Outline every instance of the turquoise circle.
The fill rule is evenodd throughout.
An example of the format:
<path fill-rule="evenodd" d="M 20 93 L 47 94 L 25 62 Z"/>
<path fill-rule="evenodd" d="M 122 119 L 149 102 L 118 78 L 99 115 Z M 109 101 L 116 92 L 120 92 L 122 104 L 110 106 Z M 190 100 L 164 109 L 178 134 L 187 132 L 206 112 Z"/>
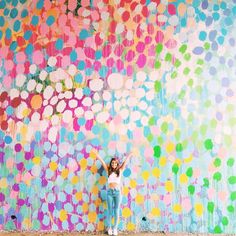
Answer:
<path fill-rule="evenodd" d="M 123 173 L 124 177 L 129 177 L 131 174 L 131 170 L 128 168 L 126 168 Z"/>
<path fill-rule="evenodd" d="M 13 27 L 14 31 L 17 32 L 20 30 L 21 26 L 21 22 L 18 20 L 16 20 Z"/>
<path fill-rule="evenodd" d="M 236 6 L 232 8 L 233 15 L 236 15 Z"/>
<path fill-rule="evenodd" d="M 30 30 L 26 31 L 25 31 L 24 35 L 24 39 L 27 40 L 29 40 L 30 39 L 32 35 L 32 31 Z"/>
<path fill-rule="evenodd" d="M 68 223 L 67 221 L 63 221 L 62 224 L 63 231 L 64 230 L 68 230 L 68 226 L 69 228 Z"/>
<path fill-rule="evenodd" d="M 231 17 L 227 17 L 226 19 L 225 17 L 225 23 L 228 27 L 229 26 L 233 24 L 232 18 Z"/>
<path fill-rule="evenodd" d="M 55 174 L 54 173 L 51 169 L 47 169 L 46 172 L 46 178 L 48 179 L 53 178 L 51 177 Z"/>
<path fill-rule="evenodd" d="M 73 141 L 74 139 L 74 133 L 73 132 L 69 132 L 67 136 L 67 137 L 69 141 Z"/>
<path fill-rule="evenodd" d="M 221 45 L 223 45 L 224 41 L 224 37 L 223 36 L 219 36 L 217 39 L 218 43 Z"/>
<path fill-rule="evenodd" d="M 75 62 L 77 59 L 77 54 L 75 50 L 72 50 L 70 54 L 70 58 L 71 62 Z"/>
<path fill-rule="evenodd" d="M 85 73 L 86 76 L 88 76 L 92 75 L 93 71 L 93 69 L 91 68 L 86 68 Z"/>
<path fill-rule="evenodd" d="M 5 136 L 5 139 L 4 140 L 6 144 L 10 144 L 12 142 L 12 138 L 9 136 Z"/>
<path fill-rule="evenodd" d="M 42 9 L 44 5 L 44 0 L 39 0 L 37 3 L 36 8 L 38 9 Z"/>
<path fill-rule="evenodd" d="M 34 15 L 32 18 L 31 23 L 32 25 L 36 26 L 37 25 L 39 21 L 39 17 Z"/>
<path fill-rule="evenodd" d="M 206 39 L 207 35 L 208 34 L 204 31 L 201 31 L 199 34 L 199 38 L 202 42 L 203 41 Z"/>
<path fill-rule="evenodd" d="M 56 200 L 56 198 L 55 194 L 51 193 L 49 193 L 47 199 L 49 203 L 54 203 Z"/>
<path fill-rule="evenodd" d="M 218 4 L 214 4 L 213 9 L 214 11 L 218 11 L 219 9 L 219 5 Z"/>
<path fill-rule="evenodd" d="M 108 72 L 108 68 L 106 66 L 102 66 L 100 70 L 99 71 L 99 75 L 103 78 L 105 78 L 106 77 Z"/>
<path fill-rule="evenodd" d="M 46 226 L 48 226 L 50 222 L 50 220 L 49 215 L 48 217 L 45 213 L 42 223 Z"/>
<path fill-rule="evenodd" d="M 77 215 L 72 215 L 71 218 L 71 223 L 74 224 L 78 223 L 79 219 Z"/>
<path fill-rule="evenodd" d="M 84 70 L 85 66 L 85 62 L 83 61 L 79 61 L 77 68 L 80 70 Z"/>
<path fill-rule="evenodd" d="M 28 0 L 20 0 L 20 3 L 23 4 Z"/>
<path fill-rule="evenodd" d="M 3 34 L 1 30 L 0 31 L 0 39 L 2 39 Z"/>
<path fill-rule="evenodd" d="M 28 16 L 28 11 L 29 10 L 25 9 L 21 12 L 21 18 L 24 18 Z"/>
<path fill-rule="evenodd" d="M 98 134 L 100 130 L 99 126 L 96 125 L 92 127 L 92 131 L 94 134 Z"/>
<path fill-rule="evenodd" d="M 4 16 L 8 16 L 10 11 L 7 7 L 5 10 L 4 8 L 4 13 L 3 11 Z"/>
<path fill-rule="evenodd" d="M 86 121 L 85 118 L 82 117 L 77 120 L 78 125 L 82 126 L 85 125 Z"/>
<path fill-rule="evenodd" d="M 83 132 L 79 132 L 77 136 L 77 141 L 83 141 L 85 138 L 85 134 L 84 136 Z"/>
<path fill-rule="evenodd" d="M 102 52 L 99 50 L 95 52 L 95 59 L 97 60 L 101 59 L 102 55 Z"/>
<path fill-rule="evenodd" d="M 86 87 L 84 88 L 83 89 L 83 94 L 87 96 L 89 96 L 91 92 L 90 88 Z"/>
<path fill-rule="evenodd" d="M 89 34 L 87 30 L 86 29 L 82 29 L 79 35 L 79 37 L 81 40 L 85 40 L 88 36 L 89 38 Z"/>
<path fill-rule="evenodd" d="M 48 211 L 48 204 L 44 202 L 45 203 L 43 203 L 41 208 L 43 213 L 49 212 Z"/>
<path fill-rule="evenodd" d="M 36 131 L 35 134 L 35 141 L 37 142 L 41 141 L 41 132 L 40 131 Z"/>
<path fill-rule="evenodd" d="M 0 9 L 4 9 L 6 6 L 6 5 L 5 1 L 2 0 L 0 3 Z"/>
<path fill-rule="evenodd" d="M 66 200 L 66 196 L 64 192 L 60 192 L 58 195 L 58 200 L 62 202 L 64 202 Z"/>
<path fill-rule="evenodd" d="M 11 29 L 7 28 L 6 31 L 6 38 L 9 39 L 11 38 L 12 34 Z"/>
<path fill-rule="evenodd" d="M 0 16 L 0 27 L 3 27 L 5 23 L 4 17 L 2 16 Z"/>
<path fill-rule="evenodd" d="M 223 1 L 222 3 L 221 1 L 220 8 L 224 10 L 228 7 L 227 6 L 226 2 Z"/>
<path fill-rule="evenodd" d="M 48 142 L 44 142 L 43 148 L 44 146 L 44 151 L 48 152 L 51 148 L 51 143 L 47 141 Z"/>
<path fill-rule="evenodd" d="M 199 15 L 200 19 L 203 21 L 205 21 L 206 17 L 206 15 L 205 14 L 201 12 Z"/>
<path fill-rule="evenodd" d="M 52 144 L 51 150 L 54 152 L 58 152 L 57 151 L 58 148 L 56 144 Z"/>
<path fill-rule="evenodd" d="M 10 13 L 10 17 L 13 19 L 17 17 L 18 13 L 18 10 L 15 8 L 13 8 Z"/>
<path fill-rule="evenodd" d="M 73 207 L 70 203 L 66 203 L 64 206 L 64 208 L 67 212 L 71 213 L 73 211 Z"/>
<path fill-rule="evenodd" d="M 216 12 L 215 13 L 214 12 L 212 16 L 214 20 L 215 21 L 216 21 L 220 19 L 220 14 Z"/>
<path fill-rule="evenodd" d="M 12 0 L 12 6 L 16 7 L 18 3 L 18 0 Z"/>
<path fill-rule="evenodd" d="M 83 80 L 83 76 L 81 74 L 77 74 L 75 77 L 75 82 L 78 83 L 82 83 Z"/>
<path fill-rule="evenodd" d="M 94 146 L 98 146 L 100 144 L 100 140 L 97 138 L 95 138 L 91 140 L 91 144 Z"/>
<path fill-rule="evenodd" d="M 9 115 L 9 116 L 13 114 L 14 112 L 14 110 L 12 106 L 8 106 L 6 109 L 7 115 Z"/>
<path fill-rule="evenodd" d="M 28 44 L 25 50 L 25 52 L 28 56 L 31 55 L 34 49 L 33 45 L 32 44 Z"/>
<path fill-rule="evenodd" d="M 47 25 L 50 26 L 55 22 L 55 20 L 54 16 L 49 16 L 46 21 Z"/>
<path fill-rule="evenodd" d="M 63 42 L 63 40 L 59 38 L 60 39 L 57 39 L 55 46 L 57 50 L 59 50 L 63 49 L 64 40 Z"/>
<path fill-rule="evenodd" d="M 181 25 L 182 27 L 186 27 L 187 23 L 187 22 L 185 18 L 181 19 Z"/>

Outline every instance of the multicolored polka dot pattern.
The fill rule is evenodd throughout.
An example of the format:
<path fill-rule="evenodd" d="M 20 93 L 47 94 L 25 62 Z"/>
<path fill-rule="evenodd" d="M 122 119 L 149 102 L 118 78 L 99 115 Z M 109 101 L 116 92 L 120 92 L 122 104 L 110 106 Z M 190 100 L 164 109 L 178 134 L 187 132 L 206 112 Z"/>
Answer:
<path fill-rule="evenodd" d="M 225 1 L 191 0 L 181 1 L 159 0 L 151 1 L 117 0 L 113 1 L 101 0 L 90 1 L 86 0 L 39 0 L 35 1 L 17 0 L 0 0 L 0 7 L 0 204 L 0 230 L 100 231 L 106 228 L 106 179 L 104 170 L 92 151 L 95 147 L 107 163 L 114 154 L 122 161 L 126 153 L 133 152 L 134 156 L 123 173 L 123 193 L 119 230 L 212 233 L 234 233 L 236 229 L 234 224 L 236 195 L 235 186 L 236 105 L 235 32 L 236 0 Z"/>

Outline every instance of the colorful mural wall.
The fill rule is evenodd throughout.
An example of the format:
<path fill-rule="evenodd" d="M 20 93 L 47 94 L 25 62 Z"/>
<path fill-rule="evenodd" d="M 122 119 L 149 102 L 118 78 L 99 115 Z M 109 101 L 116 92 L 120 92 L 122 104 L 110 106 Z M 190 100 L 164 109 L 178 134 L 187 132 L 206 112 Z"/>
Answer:
<path fill-rule="evenodd" d="M 236 148 L 236 41 L 236 0 L 230 0 L 179 0 L 139 0 L 51 0 L 0 0 L 0 9 L 0 173 L 0 230 L 101 231 L 106 228 L 106 176 L 101 164 L 90 151 L 95 147 L 107 163 L 114 154 L 122 161 L 127 152 L 133 151 L 134 155 L 123 174 L 123 195 L 119 230 L 144 231 L 231 233 L 236 231 L 235 217 L 236 213 Z"/>

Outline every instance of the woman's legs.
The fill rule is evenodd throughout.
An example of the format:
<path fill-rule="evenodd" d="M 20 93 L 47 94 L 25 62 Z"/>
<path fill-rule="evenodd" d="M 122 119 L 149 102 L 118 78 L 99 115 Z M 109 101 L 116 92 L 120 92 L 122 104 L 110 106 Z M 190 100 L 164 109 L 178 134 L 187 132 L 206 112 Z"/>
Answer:
<path fill-rule="evenodd" d="M 111 228 L 112 215 L 113 207 L 113 194 L 111 189 L 108 189 L 107 194 L 107 201 L 108 211 L 107 218 L 108 224 L 108 228 Z"/>
<path fill-rule="evenodd" d="M 114 229 L 118 230 L 117 229 L 119 217 L 120 205 L 121 196 L 120 191 L 120 190 L 115 190 L 113 199 L 114 201 Z"/>

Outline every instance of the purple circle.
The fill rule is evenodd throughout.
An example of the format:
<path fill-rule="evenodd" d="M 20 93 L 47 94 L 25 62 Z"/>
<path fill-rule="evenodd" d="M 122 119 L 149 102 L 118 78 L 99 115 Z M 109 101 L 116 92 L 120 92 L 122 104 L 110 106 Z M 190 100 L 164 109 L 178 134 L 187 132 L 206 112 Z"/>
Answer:
<path fill-rule="evenodd" d="M 214 19 L 210 16 L 209 15 L 206 19 L 206 23 L 205 21 L 206 26 L 210 26 L 212 24 L 213 20 Z"/>
<path fill-rule="evenodd" d="M 22 149 L 21 143 L 20 145 L 19 143 L 15 145 L 15 150 L 16 152 L 20 152 Z"/>
<path fill-rule="evenodd" d="M 207 9 L 208 5 L 208 1 L 206 0 L 204 0 L 201 5 L 202 7 L 202 9 Z"/>
<path fill-rule="evenodd" d="M 23 206 L 25 203 L 26 202 L 22 199 L 18 199 L 17 204 L 19 206 Z"/>
<path fill-rule="evenodd" d="M 216 119 L 220 121 L 223 119 L 222 113 L 218 112 L 216 114 Z"/>
<path fill-rule="evenodd" d="M 210 66 L 209 72 L 211 75 L 215 75 L 217 72 L 216 68 L 212 66 L 211 68 Z"/>
<path fill-rule="evenodd" d="M 214 41 L 216 37 L 217 33 L 217 31 L 215 30 L 211 30 L 213 31 L 210 31 L 209 35 L 209 39 L 210 41 Z"/>
<path fill-rule="evenodd" d="M 205 57 L 206 62 L 207 61 L 210 61 L 212 57 L 212 53 L 210 52 L 208 52 Z"/>
<path fill-rule="evenodd" d="M 217 42 L 214 41 L 214 43 L 213 41 L 211 47 L 213 51 L 217 51 L 218 50 L 218 46 Z"/>
<path fill-rule="evenodd" d="M 220 64 L 225 64 L 225 59 L 222 55 L 219 59 Z"/>
<path fill-rule="evenodd" d="M 223 77 L 225 78 L 222 78 L 222 82 L 221 83 L 223 87 L 228 87 L 230 83 L 229 79 L 227 77 Z"/>
<path fill-rule="evenodd" d="M 18 184 L 14 184 L 12 188 L 14 191 L 19 191 L 19 185 Z"/>
<path fill-rule="evenodd" d="M 0 152 L 0 163 L 4 163 L 4 157 L 5 153 L 4 152 Z"/>
<path fill-rule="evenodd" d="M 230 68 L 233 67 L 233 60 L 231 59 L 229 59 L 227 63 Z"/>
<path fill-rule="evenodd" d="M 44 216 L 43 212 L 38 212 L 38 220 L 42 221 Z"/>
<path fill-rule="evenodd" d="M 30 160 L 31 158 L 31 153 L 30 152 L 26 152 L 25 154 L 25 158 L 26 160 Z"/>
<path fill-rule="evenodd" d="M 4 194 L 0 192 L 0 202 L 4 202 L 5 199 L 5 195 Z"/>
<path fill-rule="evenodd" d="M 226 92 L 226 94 L 228 97 L 232 97 L 234 94 L 233 90 L 232 89 L 228 89 Z"/>
<path fill-rule="evenodd" d="M 231 10 L 229 9 L 225 9 L 223 13 L 225 16 L 229 16 L 231 14 Z"/>
<path fill-rule="evenodd" d="M 234 38 L 230 38 L 229 41 L 230 46 L 234 47 L 235 45 L 235 39 Z"/>
<path fill-rule="evenodd" d="M 219 104 L 222 100 L 222 96 L 219 94 L 218 93 L 215 97 L 216 104 L 217 102 Z"/>
<path fill-rule="evenodd" d="M 46 179 L 43 178 L 42 181 L 42 187 L 46 187 L 48 183 Z"/>
<path fill-rule="evenodd" d="M 17 163 L 17 169 L 20 171 L 22 171 L 24 167 L 24 166 L 23 162 L 19 162 L 21 163 Z"/>

